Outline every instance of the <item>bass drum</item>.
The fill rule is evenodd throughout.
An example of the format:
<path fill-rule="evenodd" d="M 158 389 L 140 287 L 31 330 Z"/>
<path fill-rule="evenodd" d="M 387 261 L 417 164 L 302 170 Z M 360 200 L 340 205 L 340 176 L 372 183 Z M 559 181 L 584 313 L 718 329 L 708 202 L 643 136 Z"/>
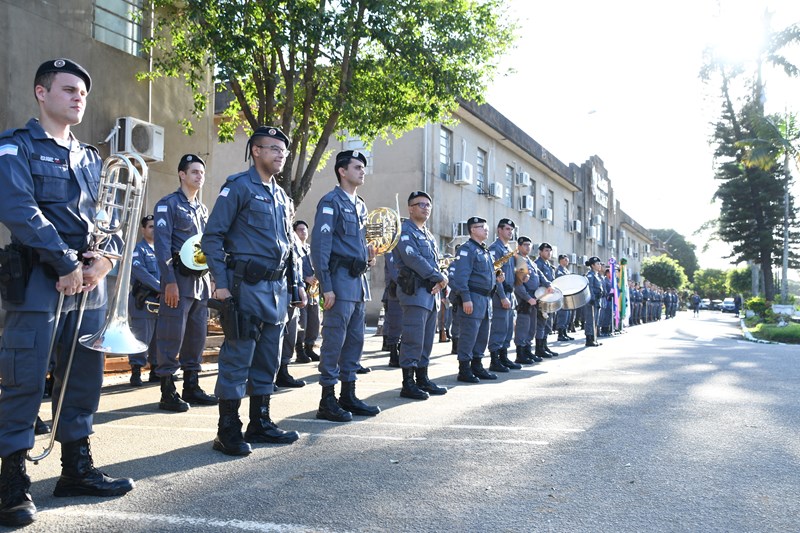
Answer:
<path fill-rule="evenodd" d="M 562 309 L 568 310 L 572 310 L 580 308 L 587 304 L 591 298 L 587 277 L 575 274 L 569 274 L 556 278 L 551 283 L 552 286 L 560 290 L 563 295 Z"/>

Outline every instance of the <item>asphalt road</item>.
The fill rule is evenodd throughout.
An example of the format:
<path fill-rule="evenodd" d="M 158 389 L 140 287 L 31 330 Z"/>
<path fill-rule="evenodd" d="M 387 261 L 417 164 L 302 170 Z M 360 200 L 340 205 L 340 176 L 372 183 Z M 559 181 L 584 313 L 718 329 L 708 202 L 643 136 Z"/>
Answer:
<path fill-rule="evenodd" d="M 121 498 L 53 498 L 51 494 L 59 470 L 58 451 L 37 466 L 29 465 L 34 499 L 40 510 L 37 522 L 25 531 L 169 532 L 424 531 L 796 531 L 800 529 L 800 452 L 797 347 L 744 342 L 735 317 L 705 310 L 698 319 L 681 312 L 676 319 L 634 327 L 597 348 L 584 349 L 582 340 L 549 344 L 563 355 L 477 385 L 459 384 L 455 379 L 457 365 L 446 344 L 436 344 L 430 373 L 437 383 L 451 388 L 447 395 L 420 402 L 399 399 L 400 370 L 388 368 L 377 337 L 368 337 L 365 361 L 374 370 L 358 382 L 358 394 L 383 408 L 381 415 L 340 425 L 314 419 L 319 393 L 314 365 L 292 365 L 292 374 L 311 381 L 304 389 L 280 391 L 272 400 L 273 418 L 284 428 L 302 432 L 301 440 L 289 446 L 258 445 L 251 456 L 233 459 L 211 449 L 217 418 L 216 407 L 197 407 L 182 415 L 157 410 L 158 386 L 130 389 L 124 376 L 107 380 L 92 441 L 95 462 L 111 475 L 136 478 L 136 490 Z M 215 371 L 207 370 L 201 380 L 206 390 L 213 390 Z"/>

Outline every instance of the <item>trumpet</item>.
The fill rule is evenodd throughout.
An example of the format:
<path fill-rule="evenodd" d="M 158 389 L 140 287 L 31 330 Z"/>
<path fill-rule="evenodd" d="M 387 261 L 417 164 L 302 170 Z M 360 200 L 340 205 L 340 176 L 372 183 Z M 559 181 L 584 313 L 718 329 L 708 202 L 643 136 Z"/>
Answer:
<path fill-rule="evenodd" d="M 147 349 L 147 345 L 134 336 L 128 324 L 127 301 L 125 297 L 129 288 L 132 264 L 131 260 L 138 229 L 137 224 L 142 206 L 148 174 L 147 163 L 137 154 L 113 154 L 105 160 L 101 171 L 94 222 L 89 250 L 119 261 L 119 272 L 114 293 L 109 293 L 108 307 L 109 313 L 104 327 L 95 334 L 78 337 L 87 301 L 87 291 L 81 294 L 71 347 L 68 356 L 52 427 L 50 442 L 41 454 L 36 456 L 27 455 L 27 459 L 35 464 L 49 455 L 53 448 L 77 343 L 92 350 L 121 355 L 142 352 Z M 49 350 L 52 354 L 59 325 L 64 296 L 62 291 L 58 300 Z M 108 248 L 114 236 L 125 229 L 123 254 L 113 253 Z"/>
<path fill-rule="evenodd" d="M 366 230 L 366 236 L 367 244 L 371 246 L 375 249 L 377 255 L 381 255 L 390 251 L 396 246 L 399 241 L 401 230 L 401 221 L 399 213 L 399 195 L 396 195 L 396 210 L 386 207 L 379 207 L 369 212 L 367 217 Z"/>

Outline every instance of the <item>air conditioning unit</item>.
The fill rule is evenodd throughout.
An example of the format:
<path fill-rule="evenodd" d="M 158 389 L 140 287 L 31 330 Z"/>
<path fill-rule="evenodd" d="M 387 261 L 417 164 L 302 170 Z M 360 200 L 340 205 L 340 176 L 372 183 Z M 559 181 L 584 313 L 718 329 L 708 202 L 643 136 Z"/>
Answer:
<path fill-rule="evenodd" d="M 588 257 L 587 255 L 583 255 L 581 258 L 581 264 L 584 265 L 588 261 Z"/>
<path fill-rule="evenodd" d="M 472 164 L 465 162 L 456 162 L 455 165 L 455 174 L 453 183 L 459 185 L 471 185 L 474 183 L 473 178 L 473 168 Z"/>
<path fill-rule="evenodd" d="M 581 233 L 582 229 L 582 224 L 581 220 L 572 220 L 570 226 L 570 231 L 574 233 Z"/>
<path fill-rule="evenodd" d="M 515 180 L 515 187 L 530 187 L 531 181 L 529 173 L 524 171 L 517 174 Z"/>
<path fill-rule="evenodd" d="M 627 234 L 626 230 L 622 229 L 624 230 L 620 230 L 620 238 L 621 240 L 625 240 L 627 238 Z"/>
<path fill-rule="evenodd" d="M 132 152 L 140 155 L 147 161 L 163 161 L 164 153 L 164 128 L 132 117 L 119 117 L 117 121 L 116 148 L 115 153 Z"/>
<path fill-rule="evenodd" d="M 503 184 L 498 182 L 490 183 L 489 190 L 489 196 L 496 199 L 502 199 L 504 191 L 503 190 Z"/>
<path fill-rule="evenodd" d="M 527 211 L 532 212 L 534 208 L 534 197 L 531 195 L 523 195 L 518 198 L 518 210 L 521 212 Z"/>
<path fill-rule="evenodd" d="M 598 238 L 599 232 L 599 228 L 596 226 L 590 226 L 589 230 L 586 237 L 590 240 L 597 240 Z"/>
<path fill-rule="evenodd" d="M 602 222 L 602 216 L 600 215 L 594 215 L 596 216 L 592 217 L 592 225 L 595 226 L 600 226 Z"/>
<path fill-rule="evenodd" d="M 468 226 L 466 222 L 459 222 L 453 224 L 453 237 L 465 237 L 469 236 Z"/>
<path fill-rule="evenodd" d="M 608 243 L 608 247 L 613 250 L 616 250 L 616 241 L 615 239 L 611 239 Z"/>
<path fill-rule="evenodd" d="M 574 253 L 569 256 L 570 260 L 570 263 L 575 264 L 577 261 L 577 254 Z"/>
<path fill-rule="evenodd" d="M 552 220 L 553 214 L 553 210 L 549 208 L 542 208 L 540 211 L 540 220 L 544 221 L 548 220 L 546 221 Z"/>

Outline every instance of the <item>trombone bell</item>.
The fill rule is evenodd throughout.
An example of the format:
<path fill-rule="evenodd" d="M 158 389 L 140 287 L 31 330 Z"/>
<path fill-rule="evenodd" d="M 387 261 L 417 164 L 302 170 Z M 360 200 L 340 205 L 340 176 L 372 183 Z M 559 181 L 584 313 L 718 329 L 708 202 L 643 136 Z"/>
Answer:
<path fill-rule="evenodd" d="M 148 349 L 148 345 L 138 340 L 129 328 L 127 321 L 127 317 L 115 317 L 108 321 L 103 329 L 93 335 L 85 335 L 80 338 L 80 343 L 84 346 L 90 349 L 114 355 L 125 355 L 143 352 Z"/>

